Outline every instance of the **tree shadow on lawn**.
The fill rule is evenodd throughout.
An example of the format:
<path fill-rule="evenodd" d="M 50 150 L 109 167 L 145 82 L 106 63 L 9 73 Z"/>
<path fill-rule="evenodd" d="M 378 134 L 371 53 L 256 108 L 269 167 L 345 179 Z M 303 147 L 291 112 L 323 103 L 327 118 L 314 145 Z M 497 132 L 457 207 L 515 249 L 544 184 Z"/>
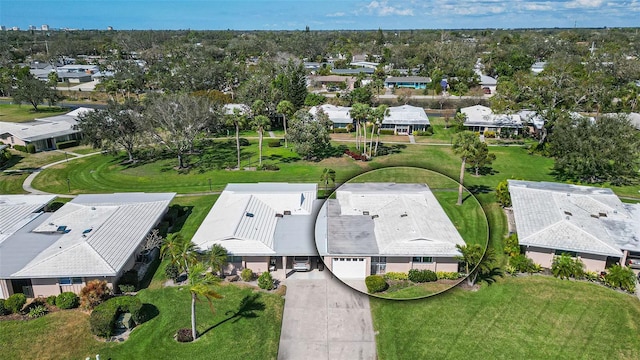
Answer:
<path fill-rule="evenodd" d="M 494 190 L 493 189 L 485 185 L 474 185 L 467 187 L 468 191 L 472 194 L 474 195 L 479 194 L 484 194 L 489 193 Z"/>
<path fill-rule="evenodd" d="M 302 159 L 298 156 L 286 157 L 282 155 L 278 154 L 273 154 L 262 158 L 264 159 L 262 160 L 269 160 L 274 161 L 277 163 L 275 164 L 291 163 L 296 162 L 301 160 Z"/>
<path fill-rule="evenodd" d="M 140 313 L 142 319 L 142 323 L 146 322 L 158 316 L 159 314 L 159 310 L 155 305 L 148 303 L 143 303 L 141 308 Z"/>
<path fill-rule="evenodd" d="M 19 163 L 19 162 L 25 158 L 23 157 L 25 156 L 12 154 L 11 158 L 2 166 L 1 165 L 0 170 L 9 169 L 13 167 Z M 32 169 L 34 168 L 23 168 L 19 170 L 27 170 Z"/>
<path fill-rule="evenodd" d="M 258 299 L 262 296 L 258 293 L 245 296 L 241 301 L 236 311 L 229 310 L 225 314 L 227 318 L 213 325 L 200 334 L 200 337 L 204 335 L 208 332 L 218 327 L 227 322 L 231 321 L 235 323 L 241 319 L 246 318 L 256 318 L 260 316 L 256 313 L 259 311 L 265 311 L 266 305 Z"/>

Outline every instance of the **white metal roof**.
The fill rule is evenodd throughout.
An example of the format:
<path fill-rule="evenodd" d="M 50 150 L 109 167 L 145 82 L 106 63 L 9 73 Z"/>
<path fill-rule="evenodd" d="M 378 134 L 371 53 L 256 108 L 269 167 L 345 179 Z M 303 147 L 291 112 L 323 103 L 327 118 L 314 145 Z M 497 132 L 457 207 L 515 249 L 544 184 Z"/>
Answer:
<path fill-rule="evenodd" d="M 382 122 L 384 124 L 397 124 L 428 125 L 430 124 L 428 117 L 422 107 L 417 107 L 409 105 L 401 105 L 403 106 L 391 107 L 388 108 L 388 114 L 384 118 Z"/>
<path fill-rule="evenodd" d="M 465 245 L 464 241 L 429 188 L 426 184 L 364 183 L 363 184 L 349 183 L 341 186 L 335 193 L 340 212 L 325 211 L 322 215 L 329 217 L 318 224 L 328 226 L 326 244 L 317 240 L 319 249 L 328 253 L 323 255 L 337 255 L 341 253 L 332 253 L 332 249 L 349 249 L 349 255 L 371 254 L 371 248 L 366 241 L 362 240 L 363 247 L 358 245 L 360 235 L 347 232 L 336 233 L 332 224 L 336 220 L 342 224 L 342 218 L 361 218 L 366 217 L 372 221 L 356 221 L 361 225 L 374 226 L 367 233 L 374 232 L 377 254 L 389 256 L 455 256 L 460 254 L 455 245 Z M 316 234 L 322 234 L 326 232 L 316 230 Z"/>
<path fill-rule="evenodd" d="M 520 244 L 524 245 L 618 257 L 622 256 L 622 250 L 640 251 L 640 232 L 632 214 L 629 210 L 610 189 L 557 183 L 508 180 L 518 236 Z"/>
<path fill-rule="evenodd" d="M 228 184 L 194 235 L 192 241 L 202 250 L 210 248 L 214 244 L 220 244 L 226 248 L 230 254 L 239 255 L 289 255 L 277 253 L 276 249 L 286 250 L 297 246 L 284 244 L 277 244 L 277 242 L 297 241 L 313 243 L 311 226 L 307 232 L 300 232 L 299 237 L 285 238 L 275 236 L 279 222 L 285 217 L 300 218 L 301 223 L 309 220 L 304 217 L 314 217 L 314 202 L 317 196 L 317 184 L 261 183 L 252 184 Z M 289 223 L 295 220 L 287 219 Z"/>
<path fill-rule="evenodd" d="M 36 217 L 38 212 L 42 210 L 47 204 L 56 198 L 56 195 L 0 195 L 0 244 L 5 239 L 14 233 Z"/>
<path fill-rule="evenodd" d="M 248 106 L 244 104 L 226 104 L 223 106 L 223 110 L 226 115 L 233 115 L 235 109 L 239 110 L 240 114 L 247 114 L 250 110 L 249 106 Z"/>
<path fill-rule="evenodd" d="M 79 115 L 88 111 L 92 111 L 92 109 L 84 108 L 79 108 L 66 114 L 39 119 L 33 121 L 21 123 L 5 122 L 0 122 L 0 133 L 8 133 L 22 140 L 30 142 L 48 138 L 80 132 L 76 127 L 77 121 Z"/>
<path fill-rule="evenodd" d="M 315 116 L 320 108 L 323 110 L 334 124 L 349 124 L 353 122 L 350 113 L 351 107 L 336 106 L 329 104 L 322 104 L 324 105 L 316 106 L 312 107 L 309 111 L 309 113 Z"/>
<path fill-rule="evenodd" d="M 15 249 L 10 242 L 18 243 L 31 237 L 40 239 L 49 245 L 35 253 L 24 253 L 21 266 L 8 276 L 17 278 L 40 277 L 45 278 L 69 276 L 115 276 L 120 273 L 127 262 L 139 247 L 149 232 L 158 222 L 176 193 L 163 193 L 149 194 L 135 193 L 133 194 L 118 194 L 80 195 L 50 216 L 43 217 L 27 232 L 8 238 L 2 246 Z"/>
<path fill-rule="evenodd" d="M 494 114 L 490 108 L 482 105 L 474 105 L 474 106 L 462 108 L 460 111 L 467 116 L 467 120 L 465 121 L 464 126 L 479 126 L 502 127 L 522 127 L 522 121 L 519 115 L 515 114 Z"/>

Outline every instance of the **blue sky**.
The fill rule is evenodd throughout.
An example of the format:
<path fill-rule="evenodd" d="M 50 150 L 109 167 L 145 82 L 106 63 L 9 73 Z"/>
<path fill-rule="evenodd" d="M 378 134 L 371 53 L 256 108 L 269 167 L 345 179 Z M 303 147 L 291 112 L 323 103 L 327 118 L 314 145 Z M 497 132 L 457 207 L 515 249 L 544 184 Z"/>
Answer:
<path fill-rule="evenodd" d="M 53 28 L 102 29 L 112 25 L 117 30 L 140 29 L 204 29 L 263 30 L 304 29 L 307 25 L 313 30 L 352 29 L 417 29 L 472 28 L 573 27 L 640 27 L 640 0 L 400 0 L 396 1 L 374 0 L 143 0 L 0 0 L 0 24 L 8 27 L 17 26 L 25 30 L 30 25 L 40 26 L 46 24 Z"/>

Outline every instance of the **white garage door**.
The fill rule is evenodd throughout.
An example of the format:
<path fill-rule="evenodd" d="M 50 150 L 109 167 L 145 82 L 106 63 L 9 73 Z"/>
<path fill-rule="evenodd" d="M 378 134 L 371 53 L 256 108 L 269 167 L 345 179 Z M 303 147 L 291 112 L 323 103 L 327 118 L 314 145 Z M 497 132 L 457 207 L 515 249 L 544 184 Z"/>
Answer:
<path fill-rule="evenodd" d="M 334 275 L 340 279 L 364 279 L 366 276 L 366 263 L 365 258 L 333 258 L 332 263 L 332 271 Z"/>

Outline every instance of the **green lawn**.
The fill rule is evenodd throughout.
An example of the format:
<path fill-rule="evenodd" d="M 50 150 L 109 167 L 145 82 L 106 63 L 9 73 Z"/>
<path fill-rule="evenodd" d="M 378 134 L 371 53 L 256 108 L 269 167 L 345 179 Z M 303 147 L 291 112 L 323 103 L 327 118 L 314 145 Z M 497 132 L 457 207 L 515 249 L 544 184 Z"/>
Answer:
<path fill-rule="evenodd" d="M 175 359 L 179 358 L 198 359 L 224 358 L 229 359 L 276 359 L 284 302 L 282 296 L 255 291 L 250 288 L 227 285 L 217 289 L 225 298 L 214 301 L 215 313 L 211 313 L 206 301 L 197 304 L 198 331 L 204 334 L 197 342 L 180 344 L 172 339 L 177 329 L 190 327 L 190 296 L 187 290 L 176 287 L 140 291 L 138 295 L 143 303 L 152 304 L 157 310 L 158 316 L 136 328 L 125 343 L 106 343 L 95 340 L 89 330 L 88 316 L 78 310 L 59 311 L 31 321 L 0 321 L 0 343 L 2 347 L 2 357 L 8 359 L 82 359 L 99 353 L 103 359 Z M 241 303 L 246 297 L 248 305 L 242 308 Z"/>
<path fill-rule="evenodd" d="M 417 301 L 398 302 L 371 298 L 374 329 L 379 332 L 377 339 L 378 356 L 382 359 L 565 359 L 640 359 L 640 324 L 640 301 L 634 296 L 620 293 L 595 284 L 555 279 L 543 276 L 506 278 L 491 286 L 485 286 L 476 292 L 454 289 L 439 296 Z"/>
<path fill-rule="evenodd" d="M 27 193 L 23 190 L 22 185 L 28 174 L 22 173 L 10 173 L 12 174 L 4 173 L 0 173 L 0 194 L 22 194 Z"/>
<path fill-rule="evenodd" d="M 18 151 L 14 149 L 10 150 L 12 157 L 10 161 L 10 166 L 6 169 L 11 170 L 26 170 L 35 169 L 48 164 L 65 159 L 65 154 L 57 151 L 48 151 L 31 154 Z M 68 159 L 75 158 L 71 155 L 67 155 Z"/>
<path fill-rule="evenodd" d="M 32 106 L 28 104 L 17 105 L 11 104 L 0 104 L 0 122 L 26 122 L 31 121 L 37 118 L 42 118 L 54 116 L 69 113 L 68 109 L 57 107 L 39 106 L 37 112 L 34 111 Z"/>

